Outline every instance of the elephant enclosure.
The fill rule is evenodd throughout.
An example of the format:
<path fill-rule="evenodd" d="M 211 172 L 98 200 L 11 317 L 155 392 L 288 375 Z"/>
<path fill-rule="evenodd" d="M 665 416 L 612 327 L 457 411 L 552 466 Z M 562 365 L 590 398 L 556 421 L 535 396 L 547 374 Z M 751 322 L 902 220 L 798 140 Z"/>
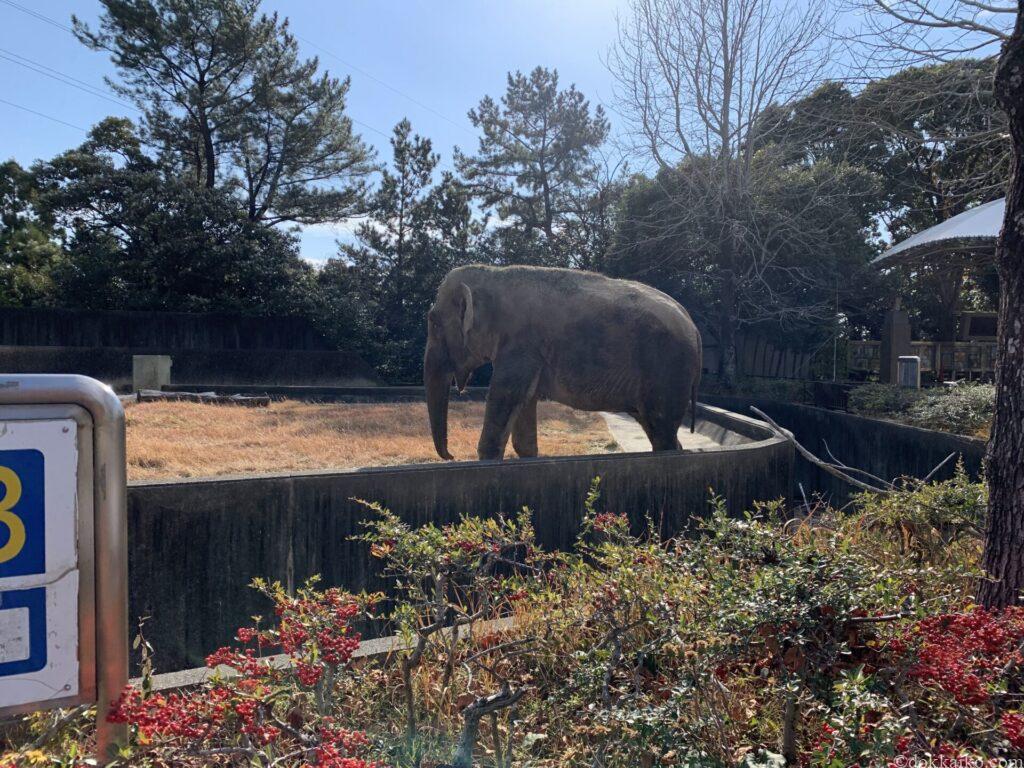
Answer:
<path fill-rule="evenodd" d="M 175 402 L 141 403 L 126 406 L 129 480 L 146 480 L 369 467 L 440 461 L 433 450 L 424 403 L 353 404 L 311 403 L 285 400 L 260 408 Z M 600 414 L 575 411 L 552 402 L 538 405 L 539 447 L 541 456 L 606 453 L 619 450 Z M 483 420 L 483 402 L 451 402 L 448 439 L 451 452 L 460 460 L 476 459 L 476 445 Z M 515 456 L 509 445 L 508 456 Z"/>

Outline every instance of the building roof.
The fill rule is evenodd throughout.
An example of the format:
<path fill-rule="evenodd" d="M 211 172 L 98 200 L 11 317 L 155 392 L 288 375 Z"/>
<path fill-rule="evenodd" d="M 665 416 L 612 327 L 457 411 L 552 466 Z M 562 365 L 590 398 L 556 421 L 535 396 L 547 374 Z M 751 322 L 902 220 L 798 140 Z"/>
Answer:
<path fill-rule="evenodd" d="M 917 257 L 938 255 L 958 250 L 971 250 L 983 252 L 992 252 L 1003 222 L 1006 199 L 1002 198 L 973 208 L 912 236 L 889 249 L 873 260 L 874 265 L 885 266 Z"/>

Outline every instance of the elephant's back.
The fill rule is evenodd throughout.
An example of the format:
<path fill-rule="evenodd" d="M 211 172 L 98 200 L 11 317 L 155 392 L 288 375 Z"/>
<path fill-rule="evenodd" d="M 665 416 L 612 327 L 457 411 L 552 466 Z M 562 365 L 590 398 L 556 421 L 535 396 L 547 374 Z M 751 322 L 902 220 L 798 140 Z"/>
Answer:
<path fill-rule="evenodd" d="M 512 282 L 510 293 L 531 292 L 544 295 L 545 306 L 556 307 L 563 302 L 575 312 L 591 308 L 602 313 L 616 313 L 624 308 L 633 316 L 646 316 L 659 321 L 667 327 L 684 330 L 693 325 L 690 315 L 680 303 L 662 291 L 640 282 L 611 277 L 590 271 L 525 266 L 495 268 Z"/>
<path fill-rule="evenodd" d="M 691 356 L 700 346 L 700 336 L 687 310 L 673 298 L 654 288 L 641 283 L 598 276 L 603 278 L 604 284 L 595 281 L 595 304 L 600 307 L 600 312 L 616 319 L 617 323 L 629 330 L 638 346 L 651 349 L 654 353 L 670 354 L 674 351 Z"/>
<path fill-rule="evenodd" d="M 665 352 L 676 350 L 691 356 L 700 345 L 699 334 L 687 310 L 670 296 L 644 283 L 610 277 L 594 272 L 547 267 L 470 265 L 453 270 L 446 280 L 496 288 L 504 306 L 502 313 L 506 318 L 515 318 L 513 324 L 551 343 L 570 344 L 575 340 L 595 351 L 627 343 L 634 348 L 652 346 Z"/>
<path fill-rule="evenodd" d="M 577 285 L 578 296 L 570 300 L 554 291 L 548 296 L 549 310 L 538 315 L 538 333 L 546 336 L 549 360 L 554 372 L 554 391 L 572 394 L 571 406 L 583 408 L 625 409 L 644 399 L 653 387 L 669 386 L 700 371 L 701 350 L 699 333 L 684 308 L 664 294 L 641 284 L 602 278 Z M 564 305 L 555 309 L 561 296 Z"/>

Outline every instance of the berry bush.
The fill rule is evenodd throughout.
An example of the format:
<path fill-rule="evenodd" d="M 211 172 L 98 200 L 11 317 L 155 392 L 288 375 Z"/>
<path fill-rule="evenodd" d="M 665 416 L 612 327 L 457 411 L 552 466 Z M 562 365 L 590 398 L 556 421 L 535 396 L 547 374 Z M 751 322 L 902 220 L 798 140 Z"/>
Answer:
<path fill-rule="evenodd" d="M 210 654 L 210 678 L 198 688 L 157 692 L 148 673 L 140 687 L 126 690 L 109 717 L 129 725 L 131 736 L 117 763 L 128 766 L 280 766 L 284 768 L 535 768 L 738 767 L 796 765 L 812 768 L 902 766 L 913 760 L 981 765 L 1024 756 L 1024 608 L 988 612 L 970 603 L 978 578 L 979 526 L 986 490 L 960 473 L 949 482 L 907 486 L 888 496 L 863 496 L 842 513 L 822 505 L 793 520 L 780 503 L 767 503 L 735 519 L 717 499 L 685 538 L 662 540 L 656 525 L 603 508 L 595 484 L 572 552 L 545 552 L 536 543 L 529 513 L 414 528 L 386 509 L 368 504 L 364 541 L 394 585 L 388 597 L 350 594 L 310 582 L 291 595 L 280 584 L 257 581 L 273 616 L 238 631 L 237 644 Z M 8 732 L 2 768 L 36 765 L 81 766 L 89 752 L 88 712 L 36 714 Z M 386 655 L 362 656 L 354 623 L 365 615 L 387 623 L 398 638 Z"/>

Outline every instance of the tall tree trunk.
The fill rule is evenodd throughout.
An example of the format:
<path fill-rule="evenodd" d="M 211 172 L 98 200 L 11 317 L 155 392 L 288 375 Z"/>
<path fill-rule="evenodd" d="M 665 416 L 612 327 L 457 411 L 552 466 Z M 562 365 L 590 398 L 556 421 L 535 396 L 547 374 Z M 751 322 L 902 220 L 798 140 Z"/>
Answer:
<path fill-rule="evenodd" d="M 721 212 L 722 218 L 722 227 L 719 238 L 720 267 L 722 274 L 719 302 L 719 330 L 718 337 L 720 354 L 719 373 L 722 383 L 727 387 L 733 386 L 737 376 L 736 353 L 737 291 L 735 271 L 736 253 L 736 244 L 734 239 L 732 207 L 729 171 L 723 172 Z M 727 165 L 727 158 L 722 158 L 723 165 Z"/>
<path fill-rule="evenodd" d="M 999 607 L 1019 603 L 1024 589 L 1024 1 L 1012 35 L 1005 43 L 997 66 L 995 88 L 997 99 L 1007 115 L 1013 146 L 1012 172 L 1007 192 L 1005 216 L 996 254 L 1000 285 L 996 381 L 996 410 L 986 458 L 987 477 L 990 488 L 988 519 L 983 565 L 989 578 L 981 581 L 978 594 L 979 602 L 988 607 Z"/>
<path fill-rule="evenodd" d="M 202 154 L 199 143 L 198 141 L 193 141 L 193 158 L 195 170 L 196 185 L 198 186 L 203 183 L 203 167 Z"/>
<path fill-rule="evenodd" d="M 205 82 L 201 77 L 198 86 L 200 90 L 199 119 L 199 127 L 202 140 L 205 175 L 205 187 L 210 190 L 216 187 L 216 156 L 212 132 L 206 107 L 204 101 Z"/>
<path fill-rule="evenodd" d="M 723 385 L 730 387 L 734 385 L 737 373 L 736 356 L 736 294 L 734 274 L 730 268 L 724 271 L 721 288 L 718 337 L 719 345 L 719 374 Z"/>
<path fill-rule="evenodd" d="M 216 157 L 212 134 L 208 125 L 204 119 L 203 130 L 203 134 L 205 161 L 205 185 L 207 189 L 213 189 L 216 185 Z"/>
<path fill-rule="evenodd" d="M 963 290 L 966 270 L 961 266 L 957 266 L 944 273 L 938 290 L 942 311 L 939 320 L 939 340 L 953 342 L 957 341 L 958 320 L 962 305 L 961 297 Z M 954 258 L 959 259 L 961 255 L 957 254 Z"/>

